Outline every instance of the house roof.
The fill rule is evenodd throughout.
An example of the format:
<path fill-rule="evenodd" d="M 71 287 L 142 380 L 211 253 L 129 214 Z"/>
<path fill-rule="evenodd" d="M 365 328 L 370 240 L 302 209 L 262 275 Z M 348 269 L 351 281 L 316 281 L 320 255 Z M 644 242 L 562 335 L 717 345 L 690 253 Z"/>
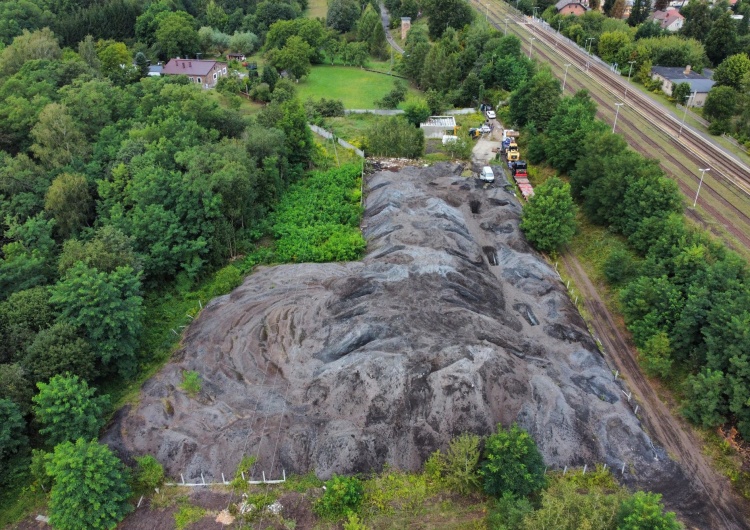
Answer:
<path fill-rule="evenodd" d="M 670 67 L 654 66 L 651 70 L 651 74 L 657 74 L 666 79 L 674 83 L 689 83 L 692 92 L 708 93 L 715 83 L 713 80 L 707 78 L 702 75 L 692 71 L 685 73 L 685 69 L 681 67 Z"/>
<path fill-rule="evenodd" d="M 164 67 L 162 73 L 166 75 L 192 75 L 203 76 L 207 75 L 218 62 L 213 60 L 176 59 L 171 59 Z M 226 63 L 218 63 L 222 65 Z"/>
<path fill-rule="evenodd" d="M 684 16 L 680 14 L 678 10 L 674 8 L 671 8 L 665 11 L 658 10 L 653 13 L 652 19 L 660 23 L 661 28 L 666 28 L 678 20 L 684 20 Z"/>
<path fill-rule="evenodd" d="M 152 75 L 161 75 L 163 72 L 163 66 L 161 65 L 150 65 L 149 68 L 149 74 Z"/>
<path fill-rule="evenodd" d="M 559 0 L 555 5 L 557 12 L 561 10 L 565 7 L 571 4 L 578 5 L 580 5 L 584 10 L 588 10 L 589 8 L 584 5 L 584 4 L 577 0 Z"/>

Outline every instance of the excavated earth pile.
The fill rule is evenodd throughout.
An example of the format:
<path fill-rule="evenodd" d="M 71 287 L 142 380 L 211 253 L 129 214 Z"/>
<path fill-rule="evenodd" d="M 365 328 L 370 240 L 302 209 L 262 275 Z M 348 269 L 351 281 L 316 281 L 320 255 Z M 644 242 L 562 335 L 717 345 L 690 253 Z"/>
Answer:
<path fill-rule="evenodd" d="M 556 273 L 526 243 L 519 231 L 519 200 L 501 186 L 502 177 L 492 187 L 460 176 L 461 166 L 444 164 L 428 168 L 404 168 L 397 172 L 381 171 L 369 176 L 363 230 L 368 242 L 367 256 L 360 262 L 287 265 L 261 268 L 230 294 L 211 301 L 187 330 L 182 347 L 171 363 L 144 385 L 138 405 L 121 411 L 104 439 L 126 457 L 148 453 L 156 455 L 170 476 L 209 481 L 232 475 L 243 454 L 258 455 L 252 478 L 279 478 L 282 473 L 314 471 L 320 477 L 379 469 L 385 464 L 411 470 L 417 469 L 433 450 L 446 447 L 452 437 L 467 430 L 484 435 L 516 421 L 533 435 L 549 467 L 607 464 L 619 475 L 625 463 L 624 481 L 665 494 L 666 503 L 700 525 L 701 495 L 686 488 L 682 470 L 645 435 L 618 381 L 612 375 Z M 179 389 L 183 370 L 198 370 L 204 384 L 194 399 Z"/>

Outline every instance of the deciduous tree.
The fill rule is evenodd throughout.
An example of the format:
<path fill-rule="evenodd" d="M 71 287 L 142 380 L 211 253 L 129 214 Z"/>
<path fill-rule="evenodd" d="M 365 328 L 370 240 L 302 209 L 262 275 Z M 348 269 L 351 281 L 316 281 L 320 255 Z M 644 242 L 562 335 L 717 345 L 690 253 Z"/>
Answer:
<path fill-rule="evenodd" d="M 40 392 L 33 398 L 35 418 L 43 427 L 38 431 L 45 436 L 46 443 L 51 447 L 66 442 L 81 438 L 88 439 L 96 438 L 104 422 L 104 410 L 109 404 L 109 396 L 95 397 L 95 389 L 89 387 L 86 381 L 73 374 L 53 376 L 48 383 L 38 382 L 36 386 Z"/>
<path fill-rule="evenodd" d="M 716 121 L 729 120 L 736 112 L 738 100 L 738 95 L 735 89 L 729 86 L 720 86 L 716 85 L 711 89 L 706 100 L 703 112 L 704 116 L 712 121 Z"/>
<path fill-rule="evenodd" d="M 135 369 L 135 354 L 142 325 L 143 312 L 139 278 L 130 267 L 119 267 L 109 273 L 97 270 L 79 262 L 68 271 L 64 279 L 53 288 L 52 303 L 59 307 L 61 313 L 60 320 L 85 331 L 86 337 L 97 353 L 103 365 L 116 368 L 122 376 L 132 375 Z"/>
<path fill-rule="evenodd" d="M 182 10 L 175 12 L 166 12 L 158 15 L 158 24 L 155 33 L 155 38 L 162 51 L 162 55 L 166 58 L 183 57 L 190 55 L 194 55 L 199 49 L 199 43 L 198 34 L 195 28 L 195 22 L 192 16 Z"/>
<path fill-rule="evenodd" d="M 57 323 L 51 327 L 43 330 L 38 333 L 28 348 L 22 363 L 33 381 L 42 382 L 48 381 L 55 375 L 67 373 L 74 374 L 85 380 L 90 380 L 97 375 L 95 364 L 96 356 L 90 345 L 80 335 L 77 329 L 66 323 Z"/>
<path fill-rule="evenodd" d="M 473 20 L 473 12 L 470 6 L 465 2 L 461 0 L 426 0 L 420 4 L 428 18 L 428 25 L 430 37 L 434 39 L 440 38 L 448 27 L 458 30 L 462 28 Z"/>
<path fill-rule="evenodd" d="M 360 3 L 356 0 L 331 0 L 328 4 L 326 20 L 326 25 L 338 31 L 344 33 L 352 30 L 360 16 Z"/>
<path fill-rule="evenodd" d="M 706 54 L 714 65 L 718 65 L 727 57 L 738 51 L 737 36 L 737 26 L 735 22 L 731 17 L 730 12 L 726 11 L 713 23 L 710 31 L 706 37 L 704 42 Z"/>
<path fill-rule="evenodd" d="M 23 434 L 26 426 L 17 403 L 4 398 L 0 398 L 0 463 L 4 463 L 6 459 L 17 452 L 20 448 L 26 444 L 26 436 Z"/>
<path fill-rule="evenodd" d="M 275 68 L 281 71 L 285 70 L 290 75 L 295 79 L 299 79 L 309 73 L 311 69 L 310 58 L 313 52 L 312 48 L 299 36 L 294 36 L 289 38 L 283 48 L 273 50 L 269 54 L 269 59 Z"/>
<path fill-rule="evenodd" d="M 739 91 L 742 87 L 743 80 L 750 71 L 750 58 L 744 53 L 728 56 L 715 70 L 713 78 L 718 85 L 731 87 Z"/>
<path fill-rule="evenodd" d="M 545 252 L 555 250 L 569 241 L 576 232 L 576 208 L 570 194 L 570 185 L 553 176 L 536 189 L 534 196 L 530 198 L 528 203 L 524 208 L 520 225 L 519 225 L 527 239 L 538 249 Z"/>
<path fill-rule="evenodd" d="M 31 131 L 31 135 L 34 140 L 31 150 L 41 163 L 50 168 L 58 168 L 71 163 L 76 159 L 82 159 L 89 150 L 85 137 L 78 126 L 74 122 L 64 105 L 56 103 L 50 103 L 41 111 L 38 122 Z"/>
<path fill-rule="evenodd" d="M 99 529 L 114 529 L 117 525 L 133 508 L 128 502 L 131 492 L 128 482 L 128 475 L 121 462 L 106 445 L 100 444 L 94 440 L 90 441 L 79 439 L 74 443 L 68 442 L 58 445 L 52 454 L 45 457 L 46 472 L 53 480 L 49 506 L 51 525 L 60 530 L 78 530 L 82 528 Z"/>
<path fill-rule="evenodd" d="M 365 153 L 380 156 L 414 158 L 420 158 L 424 151 L 424 135 L 422 130 L 414 127 L 406 120 L 397 116 L 377 119 L 365 132 Z"/>
<path fill-rule="evenodd" d="M 63 173 L 53 181 L 45 196 L 45 210 L 55 218 L 57 229 L 63 239 L 67 238 L 76 233 L 90 222 L 93 206 L 93 202 L 86 179 L 83 175 L 77 174 Z"/>

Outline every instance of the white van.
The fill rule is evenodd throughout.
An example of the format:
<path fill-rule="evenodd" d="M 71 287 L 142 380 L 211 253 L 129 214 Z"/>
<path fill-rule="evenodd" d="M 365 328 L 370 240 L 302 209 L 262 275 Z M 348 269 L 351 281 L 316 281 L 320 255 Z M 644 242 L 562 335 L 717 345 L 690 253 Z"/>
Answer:
<path fill-rule="evenodd" d="M 493 171 L 490 166 L 484 166 L 480 174 L 480 180 L 488 182 L 494 182 L 495 178 Z"/>

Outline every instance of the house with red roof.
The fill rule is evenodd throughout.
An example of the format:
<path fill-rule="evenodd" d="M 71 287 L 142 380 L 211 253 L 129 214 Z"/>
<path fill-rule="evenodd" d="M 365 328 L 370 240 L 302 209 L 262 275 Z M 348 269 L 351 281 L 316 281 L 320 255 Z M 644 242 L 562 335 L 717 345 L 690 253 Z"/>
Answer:
<path fill-rule="evenodd" d="M 563 15 L 572 15 L 579 16 L 583 14 L 589 10 L 588 6 L 580 0 L 560 0 L 555 4 L 558 14 Z"/>
<path fill-rule="evenodd" d="M 675 32 L 682 28 L 684 21 L 684 16 L 680 14 L 679 10 L 673 7 L 671 7 L 664 11 L 658 10 L 654 12 L 650 18 L 660 24 L 661 28 L 671 32 Z"/>
<path fill-rule="evenodd" d="M 180 75 L 187 76 L 190 81 L 199 85 L 205 89 L 213 88 L 217 83 L 219 78 L 227 75 L 227 64 L 225 63 L 213 60 L 207 60 L 185 59 L 176 58 L 170 60 L 163 68 L 162 75 Z"/>

